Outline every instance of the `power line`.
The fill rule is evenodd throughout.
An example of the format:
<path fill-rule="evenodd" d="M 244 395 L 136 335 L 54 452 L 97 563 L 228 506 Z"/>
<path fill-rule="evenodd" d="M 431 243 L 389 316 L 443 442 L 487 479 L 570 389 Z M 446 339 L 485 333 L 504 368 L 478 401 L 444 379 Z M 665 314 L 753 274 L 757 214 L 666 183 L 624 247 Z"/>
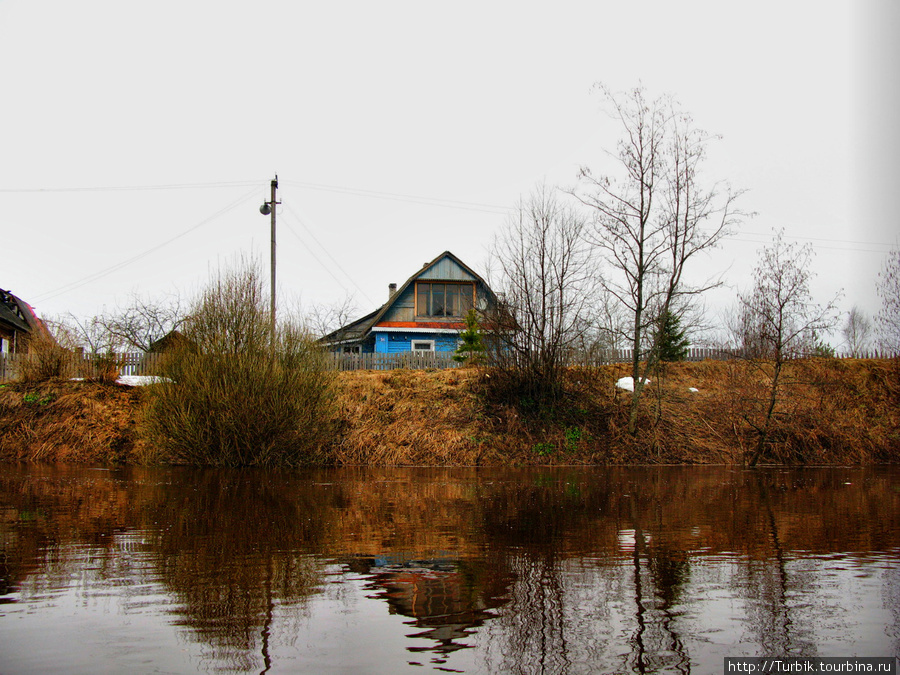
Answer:
<path fill-rule="evenodd" d="M 895 244 L 880 242 L 862 241 L 838 239 L 819 237 L 815 237 L 792 235 L 785 232 L 783 237 L 800 240 L 817 241 L 839 244 L 848 244 L 864 246 L 882 246 L 890 248 Z M 761 233 L 757 232 L 741 231 L 740 234 L 745 235 L 763 237 L 767 239 L 772 239 L 774 233 Z"/>
<path fill-rule="evenodd" d="M 422 196 L 362 189 L 339 186 L 293 181 L 284 181 L 288 184 L 298 187 L 315 190 L 398 201 L 450 208 L 478 211 L 490 213 L 506 213 L 511 209 L 507 207 L 496 205 Z"/>
<path fill-rule="evenodd" d="M 786 238 L 794 239 L 800 241 L 806 241 L 816 250 L 834 250 L 848 252 L 857 252 L 883 254 L 888 251 L 885 249 L 880 249 L 850 248 L 846 246 L 824 246 L 813 241 L 831 241 L 839 244 L 842 240 L 832 240 L 812 238 L 806 237 L 785 235 Z M 738 237 L 723 237 L 724 240 L 742 243 L 758 244 L 762 245 L 770 243 L 772 239 L 772 236 L 753 233 L 746 233 L 752 236 L 766 237 L 763 239 L 746 239 Z M 885 244 L 858 242 L 860 245 L 883 246 L 890 246 Z"/>
<path fill-rule="evenodd" d="M 139 260 L 187 235 L 235 208 L 257 193 L 258 182 L 252 190 L 217 212 L 177 235 L 128 259 L 63 286 L 47 292 L 38 296 L 34 299 L 35 304 L 41 303 L 77 289 L 111 274 Z"/>
<path fill-rule="evenodd" d="M 241 187 L 259 184 L 259 181 L 231 181 L 227 182 L 205 183 L 171 184 L 142 185 L 122 186 L 97 186 L 75 187 L 43 188 L 0 188 L 0 193 L 52 193 L 75 192 L 106 192 L 129 191 L 173 190 L 188 189 L 199 189 Z"/>
<path fill-rule="evenodd" d="M 372 304 L 375 304 L 372 300 L 365 292 L 337 261 L 307 226 L 290 205 L 286 205 L 287 210 L 290 214 L 303 228 L 335 265 L 358 291 Z M 338 280 L 327 266 L 318 257 L 315 253 L 288 224 L 288 229 L 304 246 L 329 275 L 349 294 L 348 289 Z"/>
<path fill-rule="evenodd" d="M 344 291 L 349 296 L 351 293 L 341 280 L 336 277 L 328 267 L 321 260 L 316 254 L 290 225 L 289 223 L 284 223 L 289 231 L 303 246 L 323 269 Z"/>

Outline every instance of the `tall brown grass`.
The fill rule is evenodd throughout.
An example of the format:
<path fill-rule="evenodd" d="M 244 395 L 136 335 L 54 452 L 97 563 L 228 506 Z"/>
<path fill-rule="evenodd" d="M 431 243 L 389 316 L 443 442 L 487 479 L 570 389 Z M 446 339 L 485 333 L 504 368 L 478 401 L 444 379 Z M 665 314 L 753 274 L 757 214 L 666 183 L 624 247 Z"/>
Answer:
<path fill-rule="evenodd" d="M 490 382 L 497 372 L 491 368 L 427 373 L 406 371 L 342 373 L 340 379 L 341 433 L 331 455 L 336 463 L 386 465 L 669 464 L 747 464 L 756 446 L 757 433 L 746 418 L 759 414 L 760 399 L 755 398 L 766 381 L 745 362 L 706 361 L 697 363 L 675 363 L 660 371 L 647 389 L 639 407 L 640 431 L 635 437 L 628 430 L 630 396 L 615 389 L 615 382 L 628 372 L 628 364 L 566 370 L 562 397 L 557 405 L 523 410 L 518 399 L 501 400 Z M 879 360 L 804 359 L 787 363 L 784 397 L 779 401 L 762 463 L 804 465 L 900 463 L 900 364 Z"/>
<path fill-rule="evenodd" d="M 47 333 L 37 331 L 30 337 L 28 353 L 20 355 L 18 362 L 18 379 L 23 382 L 31 383 L 72 377 L 75 373 L 73 357 L 71 350 L 62 347 Z"/>
<path fill-rule="evenodd" d="M 308 335 L 288 322 L 281 323 L 273 337 L 264 289 L 258 265 L 245 262 L 224 272 L 200 295 L 184 328 L 185 339 L 161 361 L 160 373 L 167 381 L 148 388 L 144 432 L 149 443 L 159 449 L 159 460 L 182 464 L 238 466 L 293 465 L 322 460 L 322 447 L 333 431 L 332 398 L 333 375 L 325 370 L 322 355 Z"/>

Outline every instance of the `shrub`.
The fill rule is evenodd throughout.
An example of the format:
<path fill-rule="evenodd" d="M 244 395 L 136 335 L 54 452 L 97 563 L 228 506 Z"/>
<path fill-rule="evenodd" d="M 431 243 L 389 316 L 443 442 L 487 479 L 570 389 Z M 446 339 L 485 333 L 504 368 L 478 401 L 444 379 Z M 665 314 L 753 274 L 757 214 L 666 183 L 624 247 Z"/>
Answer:
<path fill-rule="evenodd" d="M 77 359 L 77 367 L 78 375 L 86 380 L 108 384 L 114 383 L 118 379 L 123 361 L 121 356 L 111 351 L 105 352 L 94 352 Z"/>
<path fill-rule="evenodd" d="M 70 378 L 73 374 L 73 357 L 71 351 L 60 346 L 54 338 L 48 333 L 36 332 L 29 341 L 29 352 L 18 356 L 18 378 L 24 382 L 40 382 L 55 379 Z"/>
<path fill-rule="evenodd" d="M 330 430 L 333 375 L 326 371 L 323 356 L 310 337 L 294 325 L 281 324 L 273 337 L 259 266 L 245 262 L 232 271 L 226 271 L 201 294 L 184 329 L 185 338 L 162 360 L 159 373 L 170 380 L 148 388 L 145 427 L 149 441 L 160 449 L 162 460 L 177 463 L 232 466 L 265 465 L 294 465 L 322 459 L 319 451 Z"/>

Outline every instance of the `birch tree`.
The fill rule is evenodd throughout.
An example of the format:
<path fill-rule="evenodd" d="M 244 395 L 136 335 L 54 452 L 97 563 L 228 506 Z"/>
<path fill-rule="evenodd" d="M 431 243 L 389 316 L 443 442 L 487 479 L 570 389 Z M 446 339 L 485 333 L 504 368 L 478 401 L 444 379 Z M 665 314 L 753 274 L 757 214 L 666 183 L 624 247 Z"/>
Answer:
<path fill-rule="evenodd" d="M 864 351 L 869 346 L 872 332 L 872 322 L 858 306 L 854 305 L 849 312 L 845 323 L 842 329 L 842 333 L 847 347 L 852 357 L 859 358 Z"/>
<path fill-rule="evenodd" d="M 734 228 L 742 214 L 734 207 L 739 194 L 722 182 L 705 183 L 701 171 L 713 136 L 695 127 L 690 115 L 680 110 L 671 96 L 650 101 L 642 87 L 620 95 L 599 86 L 612 116 L 623 131 L 615 153 L 610 152 L 616 171 L 596 176 L 587 168 L 582 168 L 575 196 L 593 211 L 593 220 L 587 232 L 588 242 L 605 258 L 604 287 L 627 311 L 630 321 L 622 338 L 633 350 L 631 369 L 635 386 L 631 396 L 628 429 L 636 434 L 638 403 L 649 375 L 658 364 L 665 317 L 690 305 L 689 298 L 718 284 L 711 280 L 694 286 L 686 282 L 685 269 L 699 254 L 714 247 Z"/>
<path fill-rule="evenodd" d="M 754 336 L 748 341 L 755 346 L 754 355 L 750 360 L 767 378 L 767 390 L 757 405 L 751 406 L 744 412 L 744 419 L 756 430 L 757 442 L 747 464 L 754 466 L 764 454 L 774 417 L 782 397 L 784 366 L 789 359 L 807 355 L 815 346 L 817 337 L 833 329 L 838 319 L 836 307 L 840 294 L 824 305 L 815 302 L 811 295 L 810 284 L 813 275 L 810 269 L 813 253 L 811 244 L 799 245 L 785 241 L 783 233 L 778 231 L 770 245 L 760 251 L 758 263 L 754 271 L 754 284 L 752 289 L 739 297 L 740 311 L 743 317 L 742 323 Z"/>

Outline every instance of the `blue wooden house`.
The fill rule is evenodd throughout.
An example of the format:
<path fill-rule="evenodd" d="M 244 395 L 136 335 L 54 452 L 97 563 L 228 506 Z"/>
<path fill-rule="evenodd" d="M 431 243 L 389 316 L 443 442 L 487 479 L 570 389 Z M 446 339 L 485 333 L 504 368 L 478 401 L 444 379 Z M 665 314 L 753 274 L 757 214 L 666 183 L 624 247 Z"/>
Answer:
<path fill-rule="evenodd" d="M 324 336 L 320 340 L 330 351 L 346 353 L 452 352 L 456 350 L 460 332 L 465 329 L 464 319 L 471 308 L 483 312 L 495 303 L 495 296 L 484 280 L 451 252 L 446 251 L 414 273 L 402 286 L 389 284 L 389 300 L 377 310 Z"/>

